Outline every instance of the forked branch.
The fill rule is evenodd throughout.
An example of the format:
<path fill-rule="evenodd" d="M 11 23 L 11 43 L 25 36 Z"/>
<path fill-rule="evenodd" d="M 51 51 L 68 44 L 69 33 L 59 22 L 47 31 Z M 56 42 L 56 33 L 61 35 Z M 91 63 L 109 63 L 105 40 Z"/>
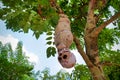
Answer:
<path fill-rule="evenodd" d="M 95 34 L 97 34 L 97 35 L 108 25 L 119 17 L 120 17 L 120 12 L 117 13 L 110 18 L 110 19 L 106 21 L 98 27 L 95 29 L 94 30 Z"/>

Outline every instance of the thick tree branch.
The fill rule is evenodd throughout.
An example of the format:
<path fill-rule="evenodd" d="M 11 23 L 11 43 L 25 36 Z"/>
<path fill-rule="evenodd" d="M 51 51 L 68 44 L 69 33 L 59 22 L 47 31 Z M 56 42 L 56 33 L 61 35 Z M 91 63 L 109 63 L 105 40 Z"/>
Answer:
<path fill-rule="evenodd" d="M 97 34 L 97 35 L 108 25 L 119 17 L 120 17 L 120 12 L 119 12 L 114 15 L 108 20 L 102 24 L 98 27 L 94 29 L 95 34 Z"/>
<path fill-rule="evenodd" d="M 94 65 L 92 64 L 88 57 L 83 50 L 79 42 L 80 42 L 78 38 L 74 35 L 74 41 L 76 45 L 78 51 L 81 55 L 85 61 L 88 66 L 89 67 Z"/>
<path fill-rule="evenodd" d="M 90 34 L 92 30 L 96 27 L 96 22 L 95 24 L 96 21 L 95 20 L 96 16 L 95 18 L 94 13 L 95 4 L 96 0 L 90 0 L 89 3 L 88 9 L 87 22 L 85 28 L 85 35 L 86 35 Z"/>

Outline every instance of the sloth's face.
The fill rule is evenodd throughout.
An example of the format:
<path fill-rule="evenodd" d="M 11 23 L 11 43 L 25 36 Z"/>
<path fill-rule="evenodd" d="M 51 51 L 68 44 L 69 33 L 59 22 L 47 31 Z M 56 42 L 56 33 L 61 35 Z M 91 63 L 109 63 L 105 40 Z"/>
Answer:
<path fill-rule="evenodd" d="M 67 52 L 59 53 L 58 60 L 62 66 L 66 68 L 70 68 L 74 66 L 76 62 L 76 58 L 75 58 L 74 54 L 69 51 L 65 51 Z"/>

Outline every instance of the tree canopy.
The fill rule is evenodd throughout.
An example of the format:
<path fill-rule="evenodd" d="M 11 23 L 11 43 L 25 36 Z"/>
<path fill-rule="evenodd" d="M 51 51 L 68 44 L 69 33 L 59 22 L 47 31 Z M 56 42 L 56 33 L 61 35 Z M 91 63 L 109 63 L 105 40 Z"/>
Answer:
<path fill-rule="evenodd" d="M 27 58 L 22 50 L 22 44 L 23 43 L 19 42 L 15 51 L 13 51 L 11 45 L 8 43 L 4 45 L 0 42 L 0 79 L 3 80 L 7 80 L 5 79 L 10 80 L 26 80 L 26 79 L 30 80 L 34 80 L 34 77 L 31 76 L 33 75 L 32 71 L 34 67 L 28 60 L 28 56 Z"/>
<path fill-rule="evenodd" d="M 53 7 L 51 7 L 50 2 L 49 0 L 36 0 L 32 1 L 28 0 L 19 0 L 15 1 L 11 0 L 7 1 L 5 0 L 1 0 L 2 5 L 0 11 L 0 19 L 4 21 L 5 21 L 7 30 L 8 29 L 12 29 L 10 30 L 15 31 L 27 33 L 31 30 L 33 31 L 36 38 L 38 39 L 40 35 L 44 32 L 48 33 L 49 36 L 52 35 L 52 32 L 56 26 L 58 19 L 58 14 L 55 12 L 59 10 L 57 10 Z M 64 13 L 68 15 L 70 20 L 71 20 L 71 26 L 73 34 L 80 38 L 81 42 L 84 46 L 83 38 L 84 34 L 84 30 L 86 23 L 88 9 L 88 5 L 89 1 L 87 0 L 69 0 L 71 1 L 65 0 L 57 0 L 57 2 L 56 2 L 61 8 L 64 12 Z M 120 28 L 120 22 L 119 18 L 112 22 L 115 27 L 109 28 L 104 29 L 104 31 L 102 31 L 99 37 L 99 47 L 100 51 L 104 51 L 106 49 L 110 49 L 116 42 L 118 45 L 118 38 L 120 38 L 120 32 L 119 34 Z M 104 6 L 106 7 L 100 7 L 101 6 L 103 5 L 102 2 L 99 4 L 100 9 L 98 8 L 95 9 L 95 15 L 98 16 L 97 25 L 98 26 L 99 26 L 106 21 L 110 19 L 110 17 L 119 12 L 119 4 L 115 4 L 120 2 L 119 0 L 104 0 L 108 3 Z M 49 40 L 47 44 L 52 44 L 53 42 L 51 41 L 52 37 L 48 37 L 47 40 Z M 53 48 L 53 51 L 55 54 L 54 50 Z M 110 47 L 107 47 L 108 46 Z"/>

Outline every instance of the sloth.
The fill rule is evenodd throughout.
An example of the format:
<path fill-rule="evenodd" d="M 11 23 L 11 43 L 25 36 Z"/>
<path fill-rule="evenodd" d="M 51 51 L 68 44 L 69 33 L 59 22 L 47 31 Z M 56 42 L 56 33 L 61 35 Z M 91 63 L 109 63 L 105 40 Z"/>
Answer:
<path fill-rule="evenodd" d="M 54 37 L 56 47 L 58 51 L 58 60 L 62 66 L 66 68 L 70 68 L 74 66 L 76 62 L 76 60 L 74 54 L 70 52 L 69 48 L 71 45 L 73 41 L 73 37 L 70 26 L 70 21 L 67 16 L 68 15 L 62 14 L 58 15 L 60 16 L 60 18 L 56 27 L 55 32 L 55 39 Z"/>

